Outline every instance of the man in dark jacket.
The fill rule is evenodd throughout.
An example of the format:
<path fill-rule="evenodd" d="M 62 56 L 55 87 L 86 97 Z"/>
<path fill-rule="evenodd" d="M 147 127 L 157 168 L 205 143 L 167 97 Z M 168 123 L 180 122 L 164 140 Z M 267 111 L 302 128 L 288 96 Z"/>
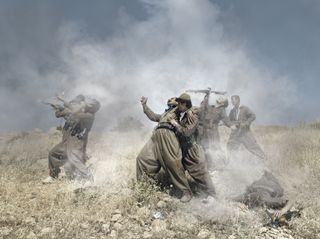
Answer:
<path fill-rule="evenodd" d="M 230 98 L 234 107 L 230 112 L 229 117 L 232 124 L 236 126 L 236 129 L 231 132 L 227 145 L 228 151 L 235 151 L 239 149 L 240 145 L 242 145 L 249 151 L 263 160 L 267 157 L 258 144 L 250 128 L 251 124 L 256 118 L 255 114 L 246 106 L 240 105 L 240 96 L 235 95 Z"/>

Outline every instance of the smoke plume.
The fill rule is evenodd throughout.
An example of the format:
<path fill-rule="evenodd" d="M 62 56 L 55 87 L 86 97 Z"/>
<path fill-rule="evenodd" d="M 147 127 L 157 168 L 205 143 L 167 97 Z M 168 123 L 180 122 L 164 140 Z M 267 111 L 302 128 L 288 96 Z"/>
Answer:
<path fill-rule="evenodd" d="M 143 95 L 149 97 L 149 104 L 156 112 L 162 112 L 169 97 L 176 96 L 188 89 L 200 89 L 210 87 L 217 90 L 227 90 L 229 95 L 240 94 L 243 104 L 249 105 L 257 114 L 259 123 L 284 123 L 287 119 L 287 114 L 294 102 L 295 86 L 285 76 L 278 76 L 269 70 L 251 60 L 243 46 L 225 38 L 223 26 L 219 21 L 220 13 L 218 7 L 208 0 L 198 1 L 167 0 L 161 1 L 146 0 L 142 2 L 147 14 L 146 20 L 138 20 L 129 15 L 123 10 L 115 21 L 117 28 L 112 35 L 104 39 L 88 34 L 86 27 L 75 22 L 63 22 L 55 35 L 57 57 L 40 64 L 38 58 L 34 59 L 23 56 L 14 59 L 14 67 L 4 71 L 1 95 L 2 102 L 6 102 L 1 118 L 5 125 L 2 131 L 39 127 L 46 128 L 53 124 L 53 115 L 39 104 L 40 100 L 50 97 L 57 93 L 64 92 L 69 98 L 80 93 L 94 97 L 101 101 L 102 107 L 97 116 L 96 128 L 111 128 L 119 119 L 130 116 L 144 120 L 138 98 Z M 192 95 L 195 106 L 200 103 L 203 95 Z M 22 117 L 12 117 L 20 113 Z M 214 103 L 214 95 L 210 101 Z"/>

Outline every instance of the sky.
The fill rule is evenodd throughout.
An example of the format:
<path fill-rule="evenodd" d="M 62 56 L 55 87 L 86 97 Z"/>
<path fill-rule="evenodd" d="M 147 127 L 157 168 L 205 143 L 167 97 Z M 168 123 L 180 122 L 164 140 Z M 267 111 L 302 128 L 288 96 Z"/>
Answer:
<path fill-rule="evenodd" d="M 0 96 L 1 124 L 0 133 L 25 130 L 30 130 L 36 128 L 47 129 L 59 123 L 49 108 L 41 104 L 41 100 L 51 99 L 55 94 L 64 92 L 68 99 L 80 93 L 96 98 L 102 103 L 102 107 L 96 118 L 96 128 L 110 128 L 121 119 L 130 116 L 140 119 L 143 123 L 147 121 L 141 110 L 138 99 L 143 95 L 149 97 L 148 103 L 156 112 L 164 111 L 166 99 L 180 94 L 187 89 L 199 89 L 209 87 L 219 90 L 228 90 L 228 95 L 239 94 L 243 103 L 252 108 L 257 115 L 257 124 L 296 124 L 302 121 L 308 122 L 320 119 L 318 103 L 320 99 L 318 76 L 320 72 L 320 27 L 320 0 L 225 0 L 221 1 L 199 0 L 162 0 L 97 0 L 93 1 L 35 0 L 30 1 L 16 0 L 0 0 Z M 201 101 L 202 95 L 191 95 L 195 105 Z"/>

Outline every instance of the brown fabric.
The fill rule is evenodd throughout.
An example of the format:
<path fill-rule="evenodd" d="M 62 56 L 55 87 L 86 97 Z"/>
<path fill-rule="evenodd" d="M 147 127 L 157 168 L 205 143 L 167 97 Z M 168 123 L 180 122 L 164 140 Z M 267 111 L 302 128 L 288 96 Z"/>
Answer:
<path fill-rule="evenodd" d="M 159 122 L 161 117 L 162 117 L 162 114 L 157 114 L 152 111 L 146 104 L 143 104 L 143 110 L 146 115 L 150 120 L 155 122 Z"/>
<path fill-rule="evenodd" d="M 245 200 L 245 204 L 249 206 L 250 207 L 254 207 L 265 206 L 269 208 L 278 209 L 280 209 L 285 206 L 285 205 L 287 201 L 281 197 L 274 197 L 270 196 L 270 194 L 264 191 L 259 191 L 261 192 L 252 192 L 247 194 Z"/>
<path fill-rule="evenodd" d="M 180 126 L 177 127 L 178 135 L 181 144 L 184 144 L 186 139 L 182 139 L 185 137 L 189 142 L 189 146 L 183 154 L 184 156 L 182 161 L 185 169 L 186 169 L 191 177 L 192 177 L 199 187 L 210 195 L 215 196 L 215 189 L 212 181 L 208 172 L 207 165 L 205 158 L 204 152 L 201 146 L 195 142 L 194 136 L 198 125 L 199 120 L 197 115 L 192 112 L 192 108 L 186 112 L 184 116 L 180 122 Z M 184 149 L 187 147 L 183 146 L 181 147 Z"/>
<path fill-rule="evenodd" d="M 237 151 L 242 144 L 248 151 L 262 159 L 266 158 L 265 154 L 258 144 L 250 128 L 251 124 L 256 118 L 255 114 L 246 106 L 242 106 L 238 109 L 239 111 L 239 115 L 237 120 L 237 109 L 235 108 L 232 109 L 229 115 L 230 121 L 238 126 L 237 130 L 231 132 L 227 145 L 229 151 Z"/>
<path fill-rule="evenodd" d="M 222 121 L 226 126 L 230 127 L 231 123 L 226 113 L 226 111 L 224 107 L 220 107 L 210 106 L 207 113 L 203 123 L 203 132 L 198 142 L 203 146 L 205 150 L 211 149 L 216 150 L 220 150 L 221 146 L 220 145 L 220 136 L 218 128 L 220 121 Z"/>
<path fill-rule="evenodd" d="M 64 166 L 67 175 L 69 179 L 78 178 L 90 178 L 91 176 L 86 166 L 85 167 L 85 162 L 87 157 L 85 153 L 86 149 L 87 139 L 79 139 L 75 136 L 71 136 L 70 132 L 64 132 L 63 141 L 57 145 L 50 151 L 48 156 L 50 176 L 57 178 L 60 172 L 60 167 Z"/>
<path fill-rule="evenodd" d="M 188 151 L 182 162 L 185 168 L 196 183 L 199 188 L 206 192 L 210 195 L 213 196 L 216 194 L 214 185 L 213 184 L 212 180 L 208 172 L 207 165 L 207 161 L 206 163 L 204 152 L 201 146 L 197 144 L 193 144 L 193 145 Z"/>
<path fill-rule="evenodd" d="M 175 134 L 175 133 L 170 130 L 166 129 L 159 129 L 155 130 L 152 136 L 152 140 L 154 144 L 153 150 L 156 160 L 159 161 L 162 167 L 169 177 L 174 186 L 181 191 L 191 191 L 188 182 L 187 178 L 185 174 L 183 166 L 181 161 L 182 155 L 179 143 Z"/>
<path fill-rule="evenodd" d="M 251 207 L 264 206 L 264 205 L 268 207 L 277 209 L 281 208 L 286 204 L 287 200 L 284 199 L 283 194 L 284 191 L 279 182 L 270 172 L 265 171 L 262 177 L 258 180 L 254 182 L 247 188 L 245 193 L 241 196 L 237 198 L 237 202 L 238 201 L 242 202 Z"/>
<path fill-rule="evenodd" d="M 237 151 L 240 147 L 242 145 L 250 152 L 258 157 L 265 160 L 266 156 L 264 152 L 263 152 L 261 148 L 258 144 L 251 130 L 247 130 L 245 131 L 240 133 L 236 131 L 231 133 L 227 144 L 227 147 L 229 151 Z"/>
<path fill-rule="evenodd" d="M 144 174 L 154 178 L 156 177 L 160 170 L 162 168 L 168 176 L 173 185 L 180 191 L 191 191 L 181 161 L 182 155 L 179 143 L 176 136 L 174 132 L 168 129 L 162 128 L 154 130 L 152 137 L 143 148 L 139 154 L 136 160 L 136 172 L 138 180 L 142 180 Z M 155 114 L 147 105 L 143 105 L 144 112 L 150 120 L 162 123 L 168 122 L 172 119 L 177 119 L 176 108 L 170 110 L 162 114 Z"/>
<path fill-rule="evenodd" d="M 136 159 L 136 176 L 139 181 L 144 179 L 144 175 L 147 173 L 148 175 L 154 179 L 156 179 L 156 174 L 160 171 L 161 167 L 161 165 L 159 161 L 155 159 L 154 151 L 153 146 L 154 148 L 154 144 L 151 138 L 144 146 L 138 155 Z"/>
<path fill-rule="evenodd" d="M 77 109 L 75 113 L 69 108 L 65 114 L 58 114 L 58 117 L 63 117 L 67 120 L 63 129 L 63 134 L 62 141 L 57 145 L 50 151 L 48 156 L 49 172 L 50 176 L 57 178 L 60 172 L 60 167 L 64 166 L 67 175 L 70 179 L 77 178 L 89 178 L 93 177 L 85 165 L 87 159 L 86 150 L 88 139 L 89 130 L 90 131 L 93 124 L 94 118 L 94 114 L 82 112 L 78 109 L 82 107 L 82 105 L 77 108 L 74 102 L 73 106 Z M 72 122 L 77 122 L 73 127 Z"/>

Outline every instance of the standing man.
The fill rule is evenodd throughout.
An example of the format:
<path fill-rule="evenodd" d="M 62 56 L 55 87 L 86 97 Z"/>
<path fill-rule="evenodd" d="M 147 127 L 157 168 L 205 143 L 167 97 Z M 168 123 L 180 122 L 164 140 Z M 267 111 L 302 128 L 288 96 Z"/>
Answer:
<path fill-rule="evenodd" d="M 139 154 L 136 160 L 137 176 L 137 180 L 142 180 L 145 173 L 148 176 L 155 177 L 159 172 L 162 167 L 170 179 L 175 188 L 182 192 L 181 202 L 189 202 L 192 198 L 191 190 L 181 161 L 182 157 L 182 154 L 179 142 L 175 134 L 176 131 L 174 126 L 169 122 L 173 119 L 178 119 L 179 113 L 176 107 L 172 108 L 161 114 L 154 113 L 147 105 L 147 98 L 142 96 L 141 101 L 144 112 L 150 120 L 158 122 L 158 124 L 153 132 L 151 139 L 145 146 Z"/>
<path fill-rule="evenodd" d="M 92 176 L 85 164 L 86 158 L 87 160 L 86 149 L 90 129 L 91 130 L 94 120 L 94 115 L 100 109 L 100 104 L 97 100 L 91 99 L 86 99 L 83 95 L 79 95 L 69 102 L 63 101 L 64 102 L 63 106 L 57 108 L 55 114 L 57 118 L 65 118 L 65 123 L 62 132 L 62 141 L 51 150 L 48 155 L 49 167 L 49 177 L 42 181 L 45 183 L 51 183 L 58 178 L 60 171 L 60 167 L 64 166 L 66 171 L 67 177 L 70 179 L 80 179 L 91 180 Z"/>
<path fill-rule="evenodd" d="M 188 94 L 184 93 L 177 100 L 178 104 L 177 107 L 179 111 L 182 115 L 179 123 L 175 118 L 170 121 L 172 125 L 176 128 L 176 134 L 179 140 L 182 150 L 182 162 L 184 167 L 200 188 L 204 191 L 209 195 L 214 197 L 216 194 L 215 189 L 207 169 L 207 163 L 205 157 L 204 152 L 201 146 L 196 143 L 195 136 L 196 130 L 198 126 L 199 122 L 199 118 L 193 111 L 191 99 Z"/>
<path fill-rule="evenodd" d="M 229 118 L 232 123 L 237 128 L 231 132 L 227 145 L 228 151 L 235 151 L 239 149 L 240 145 L 242 145 L 249 151 L 253 154 L 262 159 L 266 159 L 266 156 L 258 144 L 250 128 L 251 124 L 256 118 L 255 114 L 246 106 L 240 105 L 240 98 L 238 95 L 234 95 L 230 98 L 234 108 L 230 111 Z"/>
<path fill-rule="evenodd" d="M 220 143 L 219 124 L 222 121 L 228 128 L 237 129 L 232 124 L 229 119 L 226 112 L 226 108 L 228 107 L 228 98 L 221 96 L 216 100 L 216 105 L 208 105 L 206 114 L 202 123 L 201 127 L 201 133 L 197 138 L 198 143 L 204 148 L 205 153 L 209 168 L 211 169 L 215 169 L 219 168 L 221 163 L 226 161 L 226 157 L 222 151 Z M 202 104 L 199 111 L 204 110 Z"/>

